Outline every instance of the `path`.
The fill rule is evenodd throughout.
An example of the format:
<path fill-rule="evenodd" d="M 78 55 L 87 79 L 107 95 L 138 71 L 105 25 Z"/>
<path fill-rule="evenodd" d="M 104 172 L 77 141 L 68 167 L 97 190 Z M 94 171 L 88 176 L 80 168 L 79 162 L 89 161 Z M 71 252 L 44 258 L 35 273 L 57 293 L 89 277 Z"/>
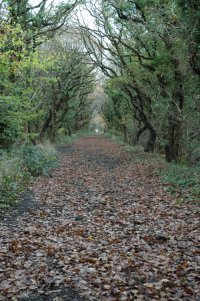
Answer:
<path fill-rule="evenodd" d="M 105 139 L 92 137 L 80 139 L 73 147 L 62 149 L 62 154 L 61 166 L 48 177 L 39 179 L 33 188 L 35 195 L 34 206 L 19 214 L 15 214 L 1 222 L 0 227 L 1 240 L 0 245 L 0 300 L 47 301 L 66 301 L 99 300 L 103 301 L 178 300 L 196 301 L 200 300 L 199 279 L 199 267 L 200 251 L 198 247 L 199 237 L 198 218 L 199 212 L 197 207 L 188 205 L 178 206 L 171 196 L 165 192 L 157 177 L 152 175 L 153 165 L 144 163 L 136 164 L 131 161 L 130 155 L 126 154 L 118 145 Z"/>

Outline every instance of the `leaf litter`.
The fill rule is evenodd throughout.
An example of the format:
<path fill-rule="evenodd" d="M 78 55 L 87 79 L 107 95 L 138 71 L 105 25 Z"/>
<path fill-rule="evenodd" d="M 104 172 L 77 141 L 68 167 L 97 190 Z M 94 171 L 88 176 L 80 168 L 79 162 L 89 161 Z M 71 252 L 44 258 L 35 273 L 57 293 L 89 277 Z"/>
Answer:
<path fill-rule="evenodd" d="M 103 138 L 91 137 L 81 139 L 74 144 L 72 152 L 63 152 L 59 168 L 52 173 L 51 177 L 43 177 L 38 180 L 33 187 L 35 207 L 19 215 L 16 221 L 10 224 L 3 220 L 0 225 L 0 301 L 8 300 L 39 301 L 47 300 L 58 301 L 107 300 L 111 301 L 174 300 L 200 301 L 200 259 L 199 210 L 197 205 L 187 204 L 178 205 L 175 199 L 165 191 L 154 171 L 158 166 L 147 163 L 132 163 L 130 154 L 126 153 L 115 143 Z"/>

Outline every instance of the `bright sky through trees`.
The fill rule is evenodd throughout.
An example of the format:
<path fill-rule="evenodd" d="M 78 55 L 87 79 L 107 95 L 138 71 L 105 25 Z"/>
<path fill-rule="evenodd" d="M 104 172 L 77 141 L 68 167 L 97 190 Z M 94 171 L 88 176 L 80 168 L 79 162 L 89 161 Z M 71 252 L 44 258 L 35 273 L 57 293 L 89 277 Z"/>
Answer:
<path fill-rule="evenodd" d="M 92 28 L 94 28 L 95 27 L 94 20 L 91 16 L 89 12 L 82 6 L 84 5 L 80 5 L 75 11 L 75 13 L 77 16 L 80 22 L 81 19 L 83 21 L 80 23 L 83 23 Z M 60 3 L 63 3 L 68 2 L 70 1 L 54 0 L 49 0 L 46 2 L 50 4 L 48 5 L 52 5 L 52 4 L 56 6 L 57 5 Z M 42 1 L 40 0 L 30 0 L 30 4 L 31 3 L 35 5 L 39 4 Z"/>

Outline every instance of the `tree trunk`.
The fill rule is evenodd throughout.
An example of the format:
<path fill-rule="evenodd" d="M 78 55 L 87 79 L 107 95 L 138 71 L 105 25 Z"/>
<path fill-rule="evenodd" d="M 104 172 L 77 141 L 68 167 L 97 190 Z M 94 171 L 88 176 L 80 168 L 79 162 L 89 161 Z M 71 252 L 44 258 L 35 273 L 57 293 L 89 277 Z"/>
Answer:
<path fill-rule="evenodd" d="M 135 141 L 134 145 L 138 145 L 139 141 L 139 139 L 142 134 L 147 128 L 145 125 L 144 127 L 140 128 L 137 133 L 135 139 Z"/>
<path fill-rule="evenodd" d="M 138 112 L 139 117 L 141 122 L 143 122 L 144 126 L 141 133 L 139 131 L 138 136 L 138 140 L 143 131 L 147 129 L 149 130 L 149 135 L 147 143 L 145 150 L 147 152 L 154 152 L 155 148 L 156 140 L 157 137 L 156 132 L 154 128 L 151 124 L 150 119 L 151 121 L 152 112 L 150 104 L 151 104 L 151 98 L 147 95 L 142 92 L 138 87 L 134 86 L 134 89 L 137 94 L 137 97 L 139 101 L 140 105 L 135 105 L 134 101 L 136 97 L 132 97 L 131 100 L 132 103 L 135 108 Z M 146 113 L 145 112 L 144 108 L 147 103 L 149 104 L 149 109 L 148 114 Z M 130 96 L 131 98 L 131 94 L 130 92 Z"/>
<path fill-rule="evenodd" d="M 181 147 L 182 127 L 182 123 L 179 117 L 177 116 L 171 116 L 169 120 L 168 133 L 168 140 L 166 146 L 165 144 L 165 149 L 166 161 L 169 162 L 173 162 L 173 161 L 177 163 L 180 162 Z"/>
<path fill-rule="evenodd" d="M 27 126 L 28 136 L 33 145 L 37 145 L 36 140 L 35 139 L 30 136 L 32 135 L 30 135 L 32 131 L 31 130 L 31 125 L 29 121 L 28 120 Z"/>
<path fill-rule="evenodd" d="M 52 114 L 51 129 L 51 142 L 54 143 L 55 143 L 55 138 L 56 134 L 55 132 L 56 116 L 56 110 L 55 105 L 56 107 L 55 97 L 53 97 L 52 102 Z M 54 92 L 54 88 L 52 84 L 52 89 Z"/>
<path fill-rule="evenodd" d="M 168 120 L 167 143 L 165 147 L 166 162 L 176 162 L 176 163 L 180 162 L 181 149 L 182 127 L 182 113 L 184 102 L 183 74 L 181 72 L 180 63 L 175 54 L 174 55 L 174 50 L 172 45 L 171 40 L 167 33 L 166 34 L 164 40 L 166 47 L 169 51 L 171 55 L 171 61 L 174 66 L 174 88 L 172 96 L 170 99 L 171 104 L 169 110 Z"/>
<path fill-rule="evenodd" d="M 149 135 L 147 143 L 145 150 L 145 152 L 151 152 L 153 153 L 155 149 L 156 139 L 157 137 L 156 132 L 154 128 L 151 124 L 147 124 L 149 125 L 146 125 L 146 127 L 149 131 Z"/>
<path fill-rule="evenodd" d="M 42 144 L 44 142 L 45 134 L 50 125 L 52 118 L 51 114 L 52 114 L 51 110 L 49 110 L 49 115 L 46 120 L 42 127 L 41 132 L 40 130 L 39 139 Z"/>
<path fill-rule="evenodd" d="M 179 70 L 178 69 L 178 62 L 175 67 L 176 67 L 175 74 L 175 84 L 174 91 L 172 97 L 170 109 L 170 112 L 168 116 L 168 134 L 167 143 L 165 147 L 165 151 L 166 159 L 167 162 L 173 162 L 173 161 L 177 163 L 180 162 L 181 152 L 182 127 L 182 115 L 181 117 L 184 102 L 183 85 L 183 81 L 182 76 Z"/>
<path fill-rule="evenodd" d="M 124 142 L 127 143 L 128 143 L 128 138 L 126 125 L 122 125 L 123 129 L 123 134 Z"/>

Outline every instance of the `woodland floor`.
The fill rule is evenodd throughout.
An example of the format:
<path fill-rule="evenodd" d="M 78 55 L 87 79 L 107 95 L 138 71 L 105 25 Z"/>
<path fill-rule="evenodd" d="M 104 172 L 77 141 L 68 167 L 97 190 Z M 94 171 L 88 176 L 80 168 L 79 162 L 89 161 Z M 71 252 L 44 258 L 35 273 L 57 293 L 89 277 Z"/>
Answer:
<path fill-rule="evenodd" d="M 74 301 L 93 300 L 110 301 L 175 300 L 200 301 L 200 246 L 199 210 L 197 206 L 186 204 L 178 205 L 175 199 L 163 189 L 163 185 L 154 172 L 158 165 L 147 163 L 135 163 L 131 161 L 131 155 L 127 153 L 118 145 L 106 139 L 95 137 L 81 138 L 72 146 L 60 149 L 62 155 L 61 164 L 57 170 L 53 171 L 51 177 L 42 177 L 33 185 L 31 194 L 27 196 L 23 202 L 0 220 L 0 300 L 27 301 Z"/>

